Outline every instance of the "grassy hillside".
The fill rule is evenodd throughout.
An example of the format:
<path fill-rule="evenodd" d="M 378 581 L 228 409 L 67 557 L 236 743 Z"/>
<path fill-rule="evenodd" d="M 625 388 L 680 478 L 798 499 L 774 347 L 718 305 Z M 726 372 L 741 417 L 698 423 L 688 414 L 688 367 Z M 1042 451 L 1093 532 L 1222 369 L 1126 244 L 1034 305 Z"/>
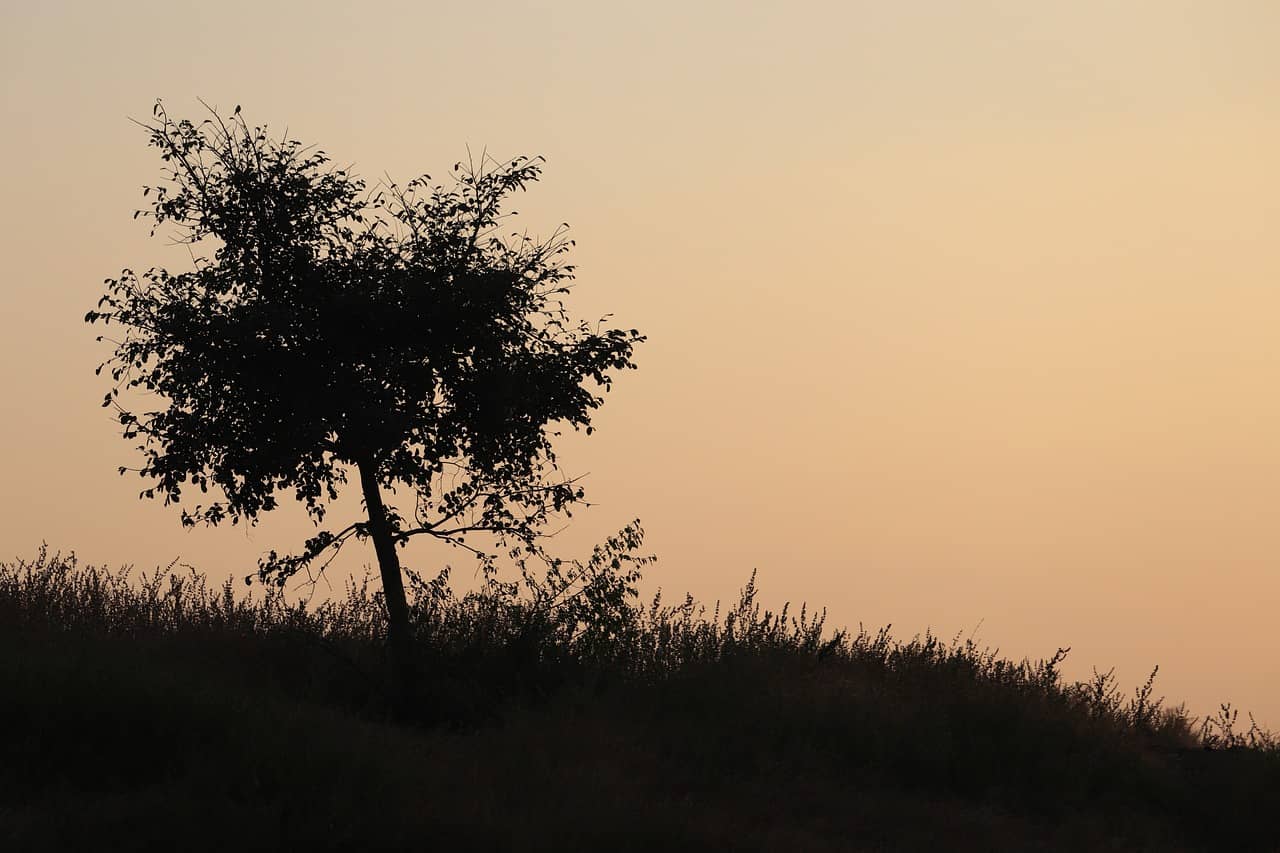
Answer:
<path fill-rule="evenodd" d="M 750 584 L 732 610 L 635 605 L 627 578 L 606 561 L 586 592 L 537 608 L 510 589 L 457 598 L 439 584 L 414 584 L 421 674 L 410 714 L 392 707 L 380 637 L 380 601 L 363 585 L 316 609 L 287 604 L 278 592 L 246 598 L 192 574 L 108 572 L 44 553 L 0 566 L 0 849 L 309 850 L 1280 850 L 1280 751 L 1270 734 L 1241 726 L 1229 711 L 1203 724 L 1155 699 L 1150 685 L 1124 698 L 1107 675 L 1085 684 L 1065 684 L 1058 672 L 1061 654 L 1039 662 L 1009 662 L 967 642 L 826 632 L 820 618 L 761 612 Z"/>

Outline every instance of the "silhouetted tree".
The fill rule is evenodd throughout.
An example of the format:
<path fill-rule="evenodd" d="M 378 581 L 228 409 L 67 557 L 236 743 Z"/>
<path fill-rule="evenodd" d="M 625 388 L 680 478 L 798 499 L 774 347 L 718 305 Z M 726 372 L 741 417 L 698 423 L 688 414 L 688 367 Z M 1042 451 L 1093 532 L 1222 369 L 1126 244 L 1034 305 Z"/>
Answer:
<path fill-rule="evenodd" d="M 473 552 L 491 572 L 496 556 L 549 559 L 538 542 L 548 520 L 584 498 L 581 486 L 558 471 L 552 440 L 561 424 L 591 432 L 591 418 L 616 369 L 633 368 L 632 347 L 644 339 L 636 330 L 605 329 L 570 320 L 562 300 L 574 275 L 563 225 L 543 241 L 506 231 L 502 203 L 540 177 L 541 159 L 455 164 L 450 185 L 433 184 L 429 176 L 372 190 L 321 152 L 247 124 L 239 112 L 202 121 L 173 120 L 158 102 L 151 122 L 141 124 L 166 165 L 162 184 L 146 188 L 153 228 L 168 224 L 192 250 L 193 268 L 176 274 L 159 267 L 106 280 L 106 294 L 85 320 L 123 328 L 106 367 L 115 382 L 103 405 L 115 405 L 126 438 L 138 438 L 146 463 L 137 471 L 152 482 L 140 495 L 177 503 L 187 489 L 212 494 L 212 502 L 181 510 L 183 524 L 255 521 L 276 506 L 278 493 L 292 491 L 319 527 L 351 470 L 358 478 L 367 516 L 337 531 L 322 529 L 292 556 L 271 552 L 258 566 L 263 581 L 282 583 L 301 569 L 321 570 L 349 537 L 372 538 L 380 567 L 392 655 L 408 666 L 410 624 L 397 546 L 426 535 Z M 132 411 L 125 389 L 152 391 L 168 403 L 155 411 Z M 383 490 L 406 486 L 413 505 L 402 509 L 384 501 Z"/>

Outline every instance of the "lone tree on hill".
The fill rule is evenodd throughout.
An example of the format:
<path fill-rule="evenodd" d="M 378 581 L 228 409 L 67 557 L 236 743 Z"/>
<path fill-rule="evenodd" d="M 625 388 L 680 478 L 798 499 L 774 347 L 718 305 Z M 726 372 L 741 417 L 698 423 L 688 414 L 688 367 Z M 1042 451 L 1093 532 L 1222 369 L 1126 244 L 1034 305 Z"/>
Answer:
<path fill-rule="evenodd" d="M 616 369 L 633 368 L 632 348 L 645 339 L 635 330 L 607 329 L 570 320 L 562 300 L 574 275 L 563 225 L 543 241 L 507 231 L 502 203 L 540 177 L 541 158 L 455 164 L 451 185 L 436 185 L 429 176 L 368 191 L 362 180 L 332 165 L 325 153 L 248 125 L 239 112 L 202 121 L 173 120 L 159 102 L 145 128 L 165 164 L 163 183 L 143 190 L 151 200 L 152 233 L 167 223 L 192 250 L 193 269 L 175 274 L 159 267 L 106 280 L 106 293 L 85 320 L 123 328 L 106 363 L 114 383 L 102 405 L 116 407 L 125 438 L 137 438 L 146 463 L 137 471 L 151 482 L 140 496 L 178 503 L 185 488 L 213 494 L 213 501 L 181 511 L 182 524 L 255 521 L 278 505 L 277 494 L 292 490 L 319 528 L 351 469 L 357 476 L 367 516 L 337 531 L 321 530 L 293 556 L 272 552 L 258 564 L 261 580 L 280 583 L 309 565 L 321 570 L 349 537 L 373 539 L 387 606 L 389 646 L 402 668 L 410 662 L 409 616 L 397 548 L 413 537 L 428 536 L 473 552 L 491 572 L 496 554 L 549 559 L 538 542 L 547 522 L 585 497 L 579 484 L 560 473 L 551 441 L 561 424 L 587 430 Z M 169 404 L 158 411 L 129 412 L 127 388 L 153 392 Z M 385 502 L 383 491 L 400 485 L 414 497 L 404 510 Z M 467 539 L 485 533 L 487 551 Z"/>

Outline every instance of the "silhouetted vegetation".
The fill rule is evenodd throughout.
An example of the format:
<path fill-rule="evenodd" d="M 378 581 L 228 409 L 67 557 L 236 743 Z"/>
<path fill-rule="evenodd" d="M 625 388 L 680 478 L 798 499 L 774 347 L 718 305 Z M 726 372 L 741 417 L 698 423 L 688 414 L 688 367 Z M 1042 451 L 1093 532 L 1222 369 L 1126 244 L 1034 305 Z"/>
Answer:
<path fill-rule="evenodd" d="M 165 165 L 160 185 L 144 188 L 151 209 L 137 212 L 191 248 L 191 270 L 123 270 L 85 320 L 119 329 L 113 354 L 104 364 L 114 384 L 102 404 L 116 407 L 125 438 L 141 440 L 143 496 L 177 504 L 195 490 L 213 500 L 181 511 L 183 524 L 253 523 L 291 491 L 319 527 L 352 471 L 358 479 L 366 515 L 339 529 L 320 529 L 295 556 L 272 551 L 259 565 L 261 579 L 281 583 L 354 537 L 372 539 L 378 558 L 389 626 L 388 637 L 406 681 L 414 665 L 398 548 L 419 535 L 466 550 L 489 572 L 498 556 L 555 564 L 540 542 L 544 526 L 584 498 L 582 486 L 559 470 L 552 440 L 564 428 L 592 430 L 592 417 L 617 370 L 630 368 L 640 333 L 572 319 L 563 301 L 574 277 L 564 226 L 545 239 L 510 231 L 509 197 L 540 179 L 541 159 L 456 163 L 449 184 L 426 177 L 373 187 L 332 163 L 324 152 L 247 124 L 239 109 L 198 122 L 172 118 L 158 102 L 145 132 Z M 162 407 L 142 412 L 124 390 L 155 395 Z M 387 504 L 381 490 L 399 485 L 409 505 Z"/>
<path fill-rule="evenodd" d="M 1155 697 L 1151 681 L 1125 697 L 1109 673 L 1071 684 L 1059 674 L 1064 651 L 1040 661 L 1009 662 L 963 638 L 894 640 L 887 631 L 830 632 L 821 613 L 762 610 L 752 580 L 732 608 L 637 599 L 639 529 L 632 525 L 558 579 L 499 584 L 459 597 L 442 578 L 409 584 L 413 636 L 434 696 L 449 697 L 426 720 L 393 723 L 386 702 L 385 604 L 365 581 L 314 607 L 289 601 L 278 587 L 242 592 L 178 565 L 145 574 L 101 569 L 42 551 L 35 559 L 0 564 L 0 803 L 0 843 L 11 849 L 72 849 L 91 844 L 119 849 L 353 849 L 1274 850 L 1280 795 L 1280 744 L 1257 726 L 1243 728 L 1230 708 L 1201 724 Z"/>
<path fill-rule="evenodd" d="M 168 166 L 145 214 L 193 248 L 190 272 L 122 272 L 86 320 L 123 328 L 108 367 L 124 436 L 141 441 L 143 495 L 177 503 L 195 488 L 216 498 L 181 513 L 184 523 L 254 522 L 291 491 L 319 526 L 350 472 L 359 477 L 366 517 L 336 531 L 320 530 L 296 556 L 272 552 L 258 567 L 264 587 L 245 592 L 176 564 L 148 574 L 106 570 L 46 552 L 0 566 L 0 844 L 4 849 L 309 850 L 329 849 L 598 850 L 1218 850 L 1277 849 L 1272 815 L 1280 810 L 1280 742 L 1227 707 L 1202 723 L 1154 695 L 1154 675 L 1127 697 L 1110 672 L 1070 683 L 1059 672 L 1066 649 L 1039 661 L 1009 661 L 963 637 L 894 640 L 887 631 L 828 631 L 823 612 L 762 609 L 753 577 L 732 607 L 639 599 L 641 527 L 632 523 L 579 562 L 551 556 L 541 545 L 546 522 L 584 500 L 580 484 L 559 472 L 552 442 L 561 426 L 587 430 L 615 371 L 628 368 L 640 333 L 572 322 L 561 300 L 573 275 L 562 230 L 543 241 L 503 232 L 507 197 L 539 179 L 539 160 L 458 164 L 450 186 L 422 178 L 371 190 L 320 153 L 231 116 L 175 121 L 157 104 L 148 138 Z M 352 537 L 373 539 L 380 572 L 313 606 L 286 596 L 284 582 L 314 569 Z M 474 555 L 483 571 L 480 590 L 458 595 L 446 570 L 431 580 L 400 566 L 397 550 L 414 536 L 428 536 Z M 154 392 L 164 407 L 138 413 L 128 392 Z M 381 490 L 401 485 L 413 507 L 386 505 Z M 499 556 L 514 563 L 513 581 L 499 575 Z"/>

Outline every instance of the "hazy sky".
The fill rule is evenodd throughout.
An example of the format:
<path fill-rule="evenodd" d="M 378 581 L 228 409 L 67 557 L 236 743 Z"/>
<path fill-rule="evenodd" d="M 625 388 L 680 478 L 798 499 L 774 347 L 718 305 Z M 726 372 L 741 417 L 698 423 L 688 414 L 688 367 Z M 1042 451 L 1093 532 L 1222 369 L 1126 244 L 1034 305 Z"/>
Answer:
<path fill-rule="evenodd" d="M 199 97 L 317 144 L 367 177 L 441 174 L 471 147 L 548 157 L 545 180 L 517 206 L 531 228 L 573 224 L 581 280 L 572 307 L 583 316 L 607 311 L 650 336 L 598 419 L 598 434 L 568 446 L 564 459 L 597 504 L 560 538 L 572 555 L 638 515 L 660 560 L 648 579 L 673 593 L 730 598 L 756 567 L 767 598 L 825 604 L 835 622 L 950 634 L 982 622 L 979 638 L 1018 658 L 1073 646 L 1071 676 L 1113 666 L 1128 689 L 1160 663 L 1159 689 L 1202 713 L 1229 699 L 1280 728 L 1280 395 L 1280 3 L 1258 2 L 951 2 L 348 3 L 4 3 L 0 27 L 3 132 L 0 136 L 0 386 L 3 390 L 0 558 L 32 554 L 43 539 L 88 561 L 149 567 L 180 557 L 219 577 L 246 574 L 263 551 L 293 547 L 311 528 L 292 507 L 254 530 L 182 531 L 175 510 L 136 500 L 140 482 L 114 473 L 139 458 L 98 403 L 106 388 L 92 370 L 107 353 L 81 319 L 122 266 L 183 268 L 185 256 L 130 218 L 160 163 L 128 116 L 147 117 L 157 96 L 177 115 L 197 115 Z M 410 550 L 408 564 L 434 570 L 436 554 Z M 374 560 L 351 546 L 346 568 Z"/>

